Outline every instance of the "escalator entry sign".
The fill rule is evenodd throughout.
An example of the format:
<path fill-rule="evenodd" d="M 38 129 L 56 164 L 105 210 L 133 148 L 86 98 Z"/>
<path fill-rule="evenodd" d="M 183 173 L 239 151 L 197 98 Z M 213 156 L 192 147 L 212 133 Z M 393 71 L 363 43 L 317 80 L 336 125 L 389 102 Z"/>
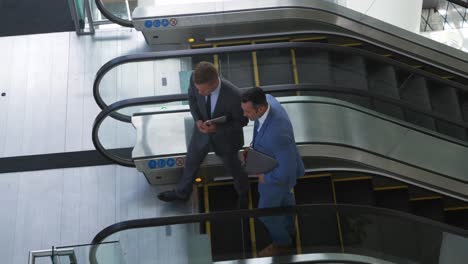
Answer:
<path fill-rule="evenodd" d="M 169 22 L 171 26 L 176 26 L 177 24 L 177 19 L 173 18 L 172 17 L 169 21 Z"/>
<path fill-rule="evenodd" d="M 176 158 L 176 164 L 179 168 L 180 167 L 184 165 L 184 158 L 180 157 Z"/>
<path fill-rule="evenodd" d="M 175 165 L 175 161 L 174 158 L 169 158 L 168 160 L 167 158 L 166 165 L 169 167 L 173 167 Z"/>
<path fill-rule="evenodd" d="M 156 160 L 150 160 L 148 163 L 148 167 L 151 169 L 155 169 L 157 167 L 157 163 Z"/>

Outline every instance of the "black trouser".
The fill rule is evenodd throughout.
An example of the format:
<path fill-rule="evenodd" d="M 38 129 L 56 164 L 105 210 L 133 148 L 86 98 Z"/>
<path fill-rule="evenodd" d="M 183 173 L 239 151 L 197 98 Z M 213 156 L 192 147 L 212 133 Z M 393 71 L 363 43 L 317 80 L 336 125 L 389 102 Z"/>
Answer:
<path fill-rule="evenodd" d="M 190 196 L 192 191 L 192 185 L 202 162 L 210 150 L 210 143 L 200 149 L 195 147 L 196 144 L 190 144 L 189 147 L 186 158 L 184 172 L 175 189 L 177 196 L 184 198 Z M 237 151 L 236 152 L 222 153 L 215 153 L 222 159 L 227 175 L 232 175 L 234 182 L 234 186 L 238 194 L 241 199 L 246 199 L 249 187 L 248 180 L 248 176 L 242 168 Z"/>

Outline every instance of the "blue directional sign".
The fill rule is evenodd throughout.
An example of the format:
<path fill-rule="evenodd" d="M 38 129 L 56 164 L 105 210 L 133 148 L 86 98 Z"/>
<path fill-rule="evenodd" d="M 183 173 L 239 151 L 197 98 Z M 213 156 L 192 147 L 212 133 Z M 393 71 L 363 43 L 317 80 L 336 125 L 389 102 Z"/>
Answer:
<path fill-rule="evenodd" d="M 146 28 L 151 28 L 153 24 L 154 23 L 150 20 L 146 20 L 144 25 L 145 25 Z"/>
<path fill-rule="evenodd" d="M 161 23 L 160 20 L 154 20 L 153 22 L 153 26 L 157 28 L 160 27 Z"/>
<path fill-rule="evenodd" d="M 162 19 L 161 23 L 163 27 L 167 27 L 169 24 L 169 20 L 167 19 Z"/>
<path fill-rule="evenodd" d="M 165 159 L 159 159 L 158 162 L 158 167 L 160 168 L 164 168 L 166 164 Z"/>
<path fill-rule="evenodd" d="M 148 163 L 148 167 L 152 169 L 155 169 L 157 167 L 157 163 L 156 160 L 150 160 Z"/>
<path fill-rule="evenodd" d="M 175 164 L 175 160 L 173 158 L 169 158 L 168 160 L 167 158 L 166 165 L 169 167 L 173 167 Z"/>

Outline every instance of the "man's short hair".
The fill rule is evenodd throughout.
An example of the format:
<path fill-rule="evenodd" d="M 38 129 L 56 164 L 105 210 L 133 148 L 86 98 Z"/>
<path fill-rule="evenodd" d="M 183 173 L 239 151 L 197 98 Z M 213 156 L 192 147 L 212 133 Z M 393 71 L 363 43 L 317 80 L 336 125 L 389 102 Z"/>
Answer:
<path fill-rule="evenodd" d="M 242 103 L 252 102 L 253 107 L 256 109 L 261 106 L 266 106 L 268 105 L 264 91 L 260 88 L 250 88 L 243 93 L 241 99 Z"/>
<path fill-rule="evenodd" d="M 198 63 L 194 71 L 193 76 L 193 80 L 195 84 L 202 84 L 209 83 L 215 81 L 218 77 L 218 72 L 216 68 L 212 63 L 204 61 Z"/>

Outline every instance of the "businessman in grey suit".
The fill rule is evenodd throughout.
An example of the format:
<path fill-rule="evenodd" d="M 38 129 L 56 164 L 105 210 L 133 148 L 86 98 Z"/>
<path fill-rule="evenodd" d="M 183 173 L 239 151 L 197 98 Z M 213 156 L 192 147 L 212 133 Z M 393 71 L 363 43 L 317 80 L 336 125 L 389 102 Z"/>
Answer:
<path fill-rule="evenodd" d="M 243 134 L 243 128 L 249 121 L 243 116 L 243 112 L 241 106 L 241 93 L 239 89 L 231 83 L 219 77 L 218 73 L 214 65 L 208 62 L 200 62 L 196 67 L 192 75 L 188 91 L 190 111 L 195 122 L 192 136 L 188 148 L 183 175 L 174 190 L 162 192 L 157 196 L 160 200 L 168 202 L 179 200 L 186 200 L 190 197 L 192 190 L 192 185 L 201 164 L 209 151 L 214 151 L 222 160 L 227 173 L 233 176 L 234 182 L 234 186 L 239 196 L 238 203 L 238 208 L 247 208 L 247 194 L 249 186 L 247 174 L 242 169 L 238 154 L 244 143 Z M 205 122 L 208 120 L 222 116 L 226 116 L 227 122 L 220 124 Z"/>

